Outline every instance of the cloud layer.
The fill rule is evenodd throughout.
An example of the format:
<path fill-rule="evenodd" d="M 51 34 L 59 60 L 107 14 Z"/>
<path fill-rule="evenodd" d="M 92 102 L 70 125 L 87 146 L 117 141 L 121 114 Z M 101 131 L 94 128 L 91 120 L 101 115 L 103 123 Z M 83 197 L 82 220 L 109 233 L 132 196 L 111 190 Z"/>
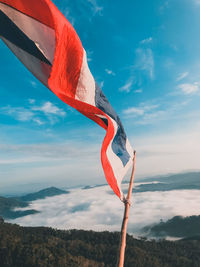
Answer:
<path fill-rule="evenodd" d="M 110 194 L 110 189 L 107 185 L 86 190 L 78 189 L 73 189 L 69 195 L 62 195 L 35 201 L 31 205 L 29 208 L 39 210 L 41 213 L 20 218 L 12 221 L 14 223 L 18 223 L 25 226 L 48 226 L 63 229 L 80 229 L 100 231 L 106 230 L 113 231 L 118 231 L 120 230 L 123 213 L 123 205 L 118 198 Z M 141 235 L 140 230 L 145 226 L 150 224 L 157 223 L 162 219 L 165 221 L 177 215 L 186 216 L 195 215 L 199 215 L 200 205 L 200 197 L 199 190 L 181 190 L 183 191 L 154 192 L 136 193 L 132 195 L 132 205 L 130 210 L 130 214 L 128 228 L 128 232 L 135 235 Z M 127 184 L 123 186 L 127 189 Z"/>

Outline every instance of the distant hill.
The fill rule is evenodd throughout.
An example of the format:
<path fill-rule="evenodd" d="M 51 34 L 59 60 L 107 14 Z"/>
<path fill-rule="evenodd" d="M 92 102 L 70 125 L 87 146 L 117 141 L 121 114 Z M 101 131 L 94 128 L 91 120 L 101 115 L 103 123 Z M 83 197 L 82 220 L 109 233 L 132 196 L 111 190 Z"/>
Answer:
<path fill-rule="evenodd" d="M 116 266 L 116 261 L 118 252 L 119 238 L 119 233 L 86 231 L 78 230 L 72 230 L 64 231 L 43 227 L 22 227 L 15 225 L 4 223 L 0 218 L 0 259 L 1 267 L 6 267 L 10 266 L 17 267 L 42 267 L 46 266 L 51 267 L 59 266 L 68 267 L 112 267 Z M 127 240 L 125 263 L 124 267 L 164 267 L 198 267 L 200 262 L 200 240 L 192 240 L 171 242 L 163 240 L 158 242 L 152 241 L 137 240 L 128 235 Z"/>
<path fill-rule="evenodd" d="M 189 173 L 185 173 L 177 174 L 166 176 L 155 177 L 143 179 L 137 182 L 144 183 L 133 188 L 133 192 L 143 192 L 152 191 L 150 192 L 159 191 L 182 190 L 200 190 L 200 172 L 191 172 Z M 157 183 L 154 182 L 156 181 Z"/>
<path fill-rule="evenodd" d="M 153 226 L 148 226 L 143 229 L 148 235 L 148 236 L 155 237 L 164 238 L 168 236 L 173 237 L 188 238 L 199 237 L 200 239 L 200 216 L 192 216 L 186 217 L 176 216 L 166 222 L 162 222 L 162 220 L 160 223 Z"/>
<path fill-rule="evenodd" d="M 34 201 L 39 199 L 43 199 L 47 197 L 50 197 L 59 195 L 63 194 L 67 194 L 70 192 L 68 191 L 62 190 L 55 187 L 50 187 L 45 189 L 44 189 L 37 192 L 28 194 L 17 198 L 19 200 L 27 202 Z"/>
<path fill-rule="evenodd" d="M 26 203 L 16 199 L 12 199 L 8 198 L 0 197 L 0 216 L 1 216 L 6 219 L 13 219 L 24 216 L 31 214 L 33 214 L 37 213 L 37 211 L 32 209 L 23 211 L 15 211 L 12 209 L 17 208 L 23 208 L 28 206 L 28 203 Z"/>
<path fill-rule="evenodd" d="M 174 183 L 191 184 L 200 185 L 200 172 L 189 172 L 185 173 L 182 173 L 167 175 L 156 176 L 148 178 L 140 179 L 139 182 L 151 182 L 156 181 L 164 183 Z"/>
<path fill-rule="evenodd" d="M 24 196 L 20 197 L 14 197 L 10 198 L 0 197 L 0 216 L 1 216 L 5 219 L 14 219 L 28 215 L 38 213 L 38 211 L 36 210 L 31 209 L 23 210 L 13 210 L 16 208 L 24 208 L 29 206 L 29 202 L 40 199 L 43 199 L 47 197 L 59 195 L 63 194 L 67 194 L 70 192 L 53 187 L 51 187 L 39 191 L 35 193 L 28 194 Z"/>

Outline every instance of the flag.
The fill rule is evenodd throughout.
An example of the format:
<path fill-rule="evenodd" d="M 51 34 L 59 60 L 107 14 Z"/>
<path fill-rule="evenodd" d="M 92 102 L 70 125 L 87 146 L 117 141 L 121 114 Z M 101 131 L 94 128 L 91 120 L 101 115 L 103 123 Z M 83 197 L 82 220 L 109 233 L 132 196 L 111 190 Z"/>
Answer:
<path fill-rule="evenodd" d="M 124 197 L 121 188 L 121 184 L 122 180 L 132 163 L 133 157 L 133 151 L 130 145 L 121 122 L 118 116 L 95 81 L 88 67 L 86 53 L 77 34 L 72 26 L 57 8 L 50 0 L 0 0 L 0 36 L 5 43 L 26 67 L 47 87 L 63 101 L 67 104 L 76 109 L 81 113 L 94 121 L 106 130 L 106 134 L 102 145 L 101 154 L 101 159 L 106 179 L 117 196 L 122 200 Z"/>

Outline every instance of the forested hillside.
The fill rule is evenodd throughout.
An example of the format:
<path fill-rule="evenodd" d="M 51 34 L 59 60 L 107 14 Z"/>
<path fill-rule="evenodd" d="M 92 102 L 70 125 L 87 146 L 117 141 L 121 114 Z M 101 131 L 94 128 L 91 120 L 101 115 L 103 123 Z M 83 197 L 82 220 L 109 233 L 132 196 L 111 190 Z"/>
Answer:
<path fill-rule="evenodd" d="M 190 216 L 186 217 L 176 216 L 166 222 L 161 221 L 160 223 L 152 226 L 148 226 L 144 228 L 144 232 L 148 233 L 148 236 L 155 237 L 164 238 L 168 236 L 175 237 L 188 238 L 194 236 L 199 236 L 200 239 L 200 216 Z"/>
<path fill-rule="evenodd" d="M 1 267 L 45 267 L 61 266 L 74 267 L 99 267 L 97 266 L 115 267 L 119 240 L 119 233 L 103 232 L 99 232 L 76 230 L 63 231 L 44 227 L 23 227 L 6 223 L 0 220 L 0 257 Z M 128 235 L 127 244 L 125 267 L 131 267 L 135 266 L 140 267 L 179 267 L 200 267 L 200 240 L 191 239 L 174 242 L 166 241 L 153 241 L 137 240 Z"/>

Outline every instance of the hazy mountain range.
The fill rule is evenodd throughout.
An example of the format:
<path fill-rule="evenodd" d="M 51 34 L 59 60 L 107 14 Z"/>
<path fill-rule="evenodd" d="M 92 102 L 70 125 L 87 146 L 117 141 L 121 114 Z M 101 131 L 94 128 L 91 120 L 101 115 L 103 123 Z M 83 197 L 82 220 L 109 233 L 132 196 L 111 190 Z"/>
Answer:
<path fill-rule="evenodd" d="M 37 192 L 28 194 L 20 197 L 12 197 L 10 198 L 0 197 L 0 216 L 1 216 L 6 219 L 14 219 L 20 217 L 21 217 L 32 214 L 38 213 L 39 211 L 32 209 L 28 209 L 23 211 L 21 210 L 14 210 L 17 208 L 24 208 L 29 206 L 29 202 L 34 201 L 39 199 L 43 199 L 47 197 L 50 197 L 63 194 L 68 194 L 69 192 L 70 191 L 65 191 L 54 187 L 50 187 L 45 189 L 44 189 Z"/>
<path fill-rule="evenodd" d="M 119 231 L 123 213 L 123 205 L 117 197 L 113 195 L 112 191 L 108 185 L 100 185 L 88 186 L 67 190 L 63 190 L 53 187 L 44 189 L 38 192 L 10 198 L 0 197 L 0 216 L 11 221 L 11 222 L 26 226 L 48 226 L 60 229 L 69 229 L 74 228 L 79 229 L 100 231 L 104 230 L 115 231 Z M 170 237 L 180 237 L 182 238 L 194 235 L 198 235 L 200 208 L 200 172 L 187 173 L 150 178 L 139 180 L 135 182 L 132 196 L 132 204 L 129 217 L 128 232 L 136 236 L 142 236 L 163 238 Z M 122 185 L 124 193 L 128 188 L 128 183 L 124 182 Z M 192 227 L 194 231 L 187 231 L 186 225 Z M 193 221 L 188 224 L 188 218 Z M 179 224 L 179 229 L 175 226 Z"/>
<path fill-rule="evenodd" d="M 146 236 L 150 237 L 163 238 L 170 236 L 172 237 L 183 238 L 191 238 L 195 236 L 199 241 L 200 239 L 200 216 L 190 216 L 184 218 L 180 216 L 176 216 L 166 222 L 160 221 L 160 223 L 155 225 L 147 226 L 142 229 L 145 234 L 146 232 Z"/>

